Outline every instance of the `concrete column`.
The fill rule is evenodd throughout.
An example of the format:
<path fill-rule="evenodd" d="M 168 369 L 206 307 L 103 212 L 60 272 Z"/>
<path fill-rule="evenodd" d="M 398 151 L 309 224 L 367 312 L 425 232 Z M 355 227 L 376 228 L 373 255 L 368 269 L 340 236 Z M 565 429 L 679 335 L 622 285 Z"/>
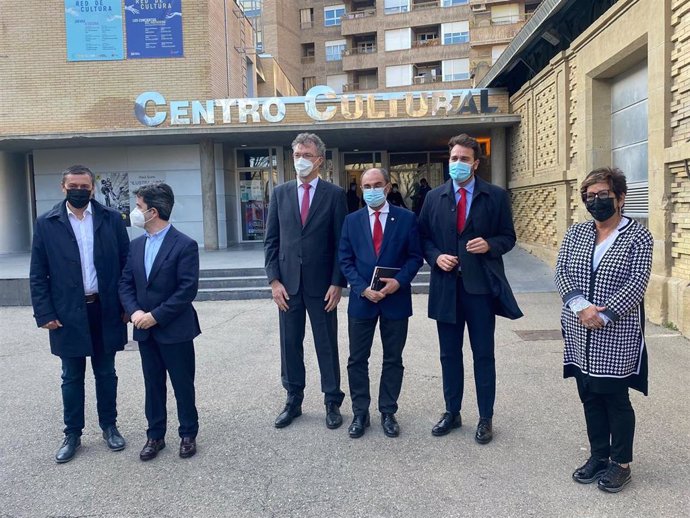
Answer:
<path fill-rule="evenodd" d="M 504 127 L 499 127 L 491 129 L 491 182 L 495 185 L 503 188 L 507 188 L 507 158 L 506 145 L 507 147 L 506 131 Z"/>
<path fill-rule="evenodd" d="M 0 254 L 26 252 L 30 250 L 31 242 L 31 198 L 29 178 L 26 171 L 24 154 L 18 153 L 9 153 L 0 151 Z"/>
<path fill-rule="evenodd" d="M 203 226 L 204 236 L 204 250 L 218 250 L 219 244 L 216 182 L 214 144 L 212 140 L 207 139 L 201 141 L 199 145 L 200 157 L 200 164 L 202 195 Z"/>

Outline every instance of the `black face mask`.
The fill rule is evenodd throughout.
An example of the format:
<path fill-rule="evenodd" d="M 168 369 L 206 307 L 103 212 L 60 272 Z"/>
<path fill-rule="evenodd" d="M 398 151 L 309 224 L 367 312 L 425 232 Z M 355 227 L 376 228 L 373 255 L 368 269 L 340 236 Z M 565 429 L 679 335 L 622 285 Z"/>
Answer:
<path fill-rule="evenodd" d="M 66 199 L 70 204 L 73 208 L 79 209 L 84 208 L 89 202 L 91 198 L 91 191 L 83 189 L 67 189 Z"/>
<path fill-rule="evenodd" d="M 614 206 L 614 198 L 609 198 L 602 200 L 596 197 L 594 200 L 586 202 L 586 208 L 595 220 L 602 222 L 607 220 L 615 214 L 616 210 Z"/>

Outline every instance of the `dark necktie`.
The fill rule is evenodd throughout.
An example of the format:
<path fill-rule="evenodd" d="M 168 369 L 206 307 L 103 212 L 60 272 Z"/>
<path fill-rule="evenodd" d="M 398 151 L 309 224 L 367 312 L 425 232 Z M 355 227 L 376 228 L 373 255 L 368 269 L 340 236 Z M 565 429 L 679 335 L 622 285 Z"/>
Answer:
<path fill-rule="evenodd" d="M 374 249 L 377 256 L 378 256 L 381 248 L 383 237 L 383 232 L 382 225 L 380 219 L 380 214 L 379 210 L 374 212 L 375 218 L 373 233 L 373 239 Z"/>
<path fill-rule="evenodd" d="M 309 190 L 311 185 L 307 183 L 301 185 L 304 190 L 302 199 L 301 208 L 300 212 L 302 225 L 304 226 L 308 216 L 309 210 Z"/>
<path fill-rule="evenodd" d="M 460 195 L 457 207 L 457 228 L 458 234 L 462 232 L 465 226 L 466 220 L 466 190 L 461 187 L 458 191 Z"/>

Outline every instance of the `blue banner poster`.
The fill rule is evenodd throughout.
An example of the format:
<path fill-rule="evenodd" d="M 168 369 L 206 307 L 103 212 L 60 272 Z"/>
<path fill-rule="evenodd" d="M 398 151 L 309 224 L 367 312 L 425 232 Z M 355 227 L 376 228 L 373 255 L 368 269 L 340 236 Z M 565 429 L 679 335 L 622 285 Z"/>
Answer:
<path fill-rule="evenodd" d="M 125 0 L 125 17 L 127 36 L 127 57 L 131 59 L 150 58 L 172 58 L 183 57 L 182 9 L 181 0 L 166 1 L 162 0 Z"/>
<path fill-rule="evenodd" d="M 122 10 L 122 0 L 64 0 L 65 10 L 67 57 L 67 61 L 123 60 L 124 56 Z"/>

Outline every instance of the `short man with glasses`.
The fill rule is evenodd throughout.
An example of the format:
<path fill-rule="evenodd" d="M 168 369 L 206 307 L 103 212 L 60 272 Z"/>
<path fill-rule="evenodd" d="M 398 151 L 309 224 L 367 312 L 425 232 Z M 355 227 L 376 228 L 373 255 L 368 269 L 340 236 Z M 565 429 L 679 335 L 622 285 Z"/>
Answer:
<path fill-rule="evenodd" d="M 462 425 L 460 414 L 464 384 L 464 374 L 462 349 L 465 324 L 467 325 L 472 353 L 479 414 L 479 420 L 475 436 L 477 443 L 486 444 L 493 439 L 492 420 L 495 400 L 496 378 L 494 350 L 495 316 L 499 315 L 513 319 L 522 316 L 505 276 L 502 256 L 514 247 L 516 239 L 512 218 L 509 195 L 505 190 L 487 183 L 476 175 L 481 155 L 480 145 L 474 138 L 462 133 L 449 141 L 449 181 L 427 193 L 420 216 L 420 231 L 425 258 L 432 268 L 429 298 L 429 317 L 437 321 L 446 412 L 432 430 L 432 435 L 441 436 Z"/>
<path fill-rule="evenodd" d="M 423 262 L 416 217 L 413 212 L 391 205 L 386 199 L 391 187 L 388 172 L 382 168 L 368 169 L 361 177 L 361 186 L 367 207 L 347 216 L 342 233 L 339 250 L 341 268 L 349 283 L 351 289 L 348 308 L 348 328 L 350 351 L 348 363 L 348 375 L 354 418 L 348 430 L 350 438 L 360 438 L 370 424 L 369 407 L 371 401 L 368 364 L 377 322 L 379 324 L 383 353 L 383 363 L 379 388 L 378 405 L 384 434 L 388 437 L 397 437 L 401 431 L 395 415 L 398 409 L 397 401 L 401 390 L 404 370 L 402 355 L 407 336 L 409 318 L 412 314 L 411 283 Z M 381 284 L 371 285 L 376 267 L 388 269 L 388 276 L 380 278 Z"/>
<path fill-rule="evenodd" d="M 287 393 L 286 405 L 273 424 L 278 428 L 286 427 L 297 417 L 301 415 L 305 384 L 305 373 L 303 344 L 307 313 L 310 319 L 321 377 L 321 387 L 326 408 L 326 426 L 331 429 L 337 428 L 343 423 L 339 408 L 345 395 L 340 388 L 340 373 L 337 338 L 337 306 L 346 283 L 338 264 L 337 250 L 343 222 L 347 212 L 346 194 L 343 189 L 319 178 L 325 159 L 325 145 L 316 134 L 302 133 L 297 136 L 292 144 L 294 164 L 297 179 L 275 187 L 270 203 L 265 242 L 265 267 L 273 298 L 279 310 L 281 357 L 281 381 Z"/>
<path fill-rule="evenodd" d="M 125 443 L 116 426 L 117 411 L 116 402 L 118 380 L 115 368 L 115 353 L 124 349 L 127 339 L 124 313 L 118 297 L 118 282 L 128 254 L 129 242 L 122 214 L 94 201 L 95 177 L 92 171 L 83 165 L 74 165 L 63 171 L 61 187 L 66 199 L 38 218 L 35 226 L 31 256 L 30 286 L 34 316 L 38 326 L 48 330 L 52 354 L 60 357 L 62 365 L 62 392 L 65 437 L 55 457 L 57 464 L 71 461 L 80 446 L 85 420 L 85 380 L 86 358 L 90 358 L 95 380 L 98 418 L 108 448 L 113 451 L 125 449 Z"/>

